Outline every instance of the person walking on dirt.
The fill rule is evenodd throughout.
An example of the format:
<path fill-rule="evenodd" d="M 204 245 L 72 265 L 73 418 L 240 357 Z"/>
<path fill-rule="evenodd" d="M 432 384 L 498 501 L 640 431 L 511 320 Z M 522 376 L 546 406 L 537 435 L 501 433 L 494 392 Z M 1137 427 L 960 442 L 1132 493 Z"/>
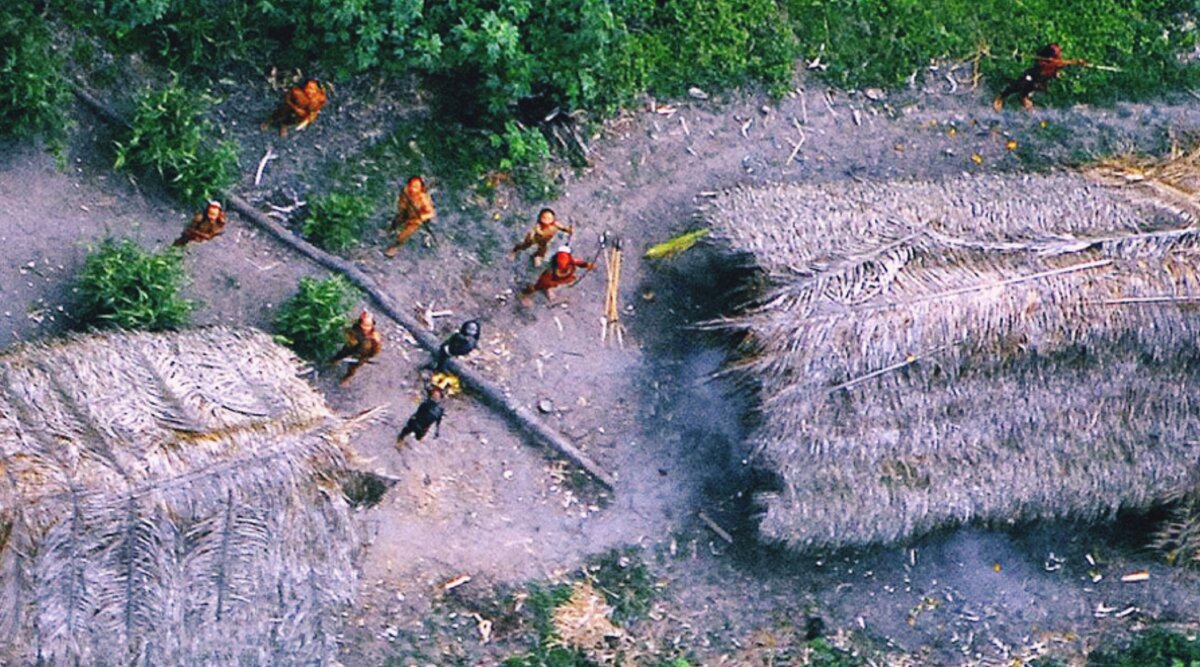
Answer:
<path fill-rule="evenodd" d="M 394 257 L 402 246 L 422 225 L 435 217 L 436 211 L 423 177 L 416 176 L 409 179 L 405 187 L 398 196 L 397 205 L 397 212 L 392 222 L 391 229 L 396 235 L 396 239 L 384 252 L 387 257 Z"/>
<path fill-rule="evenodd" d="M 548 268 L 541 274 L 536 282 L 525 287 L 520 294 L 521 301 L 526 303 L 538 291 L 545 293 L 548 303 L 553 303 L 551 290 L 563 286 L 570 285 L 577 281 L 576 268 L 584 268 L 589 271 L 595 268 L 594 263 L 574 257 L 569 246 L 561 246 L 554 256 L 552 266 Z"/>
<path fill-rule="evenodd" d="M 446 365 L 451 358 L 467 356 L 478 347 L 481 330 L 478 320 L 469 320 L 461 325 L 460 329 L 445 340 L 437 352 L 434 365 L 434 373 L 443 373 L 447 372 Z"/>
<path fill-rule="evenodd" d="M 438 438 L 440 434 L 440 424 L 444 415 L 444 409 L 440 403 L 443 397 L 443 392 L 438 386 L 429 387 L 428 396 L 418 407 L 415 413 L 410 417 L 397 437 L 396 443 L 397 449 L 401 446 L 404 440 L 409 434 L 413 434 L 418 441 L 423 439 L 431 427 L 435 427 L 434 438 Z"/>
<path fill-rule="evenodd" d="M 1062 49 L 1057 43 L 1051 43 L 1038 50 L 1034 64 L 1024 71 L 1019 78 L 1009 83 L 993 101 L 993 107 L 997 112 L 1003 109 L 1005 98 L 1014 95 L 1020 95 L 1021 103 L 1026 110 L 1032 109 L 1034 105 L 1032 98 L 1032 93 L 1046 90 L 1050 82 L 1058 77 L 1060 71 L 1069 66 L 1080 66 L 1088 64 L 1085 60 L 1066 59 L 1062 58 Z"/>
<path fill-rule="evenodd" d="M 278 126 L 281 138 L 287 136 L 289 126 L 295 125 L 297 131 L 303 129 L 316 120 L 327 99 L 325 90 L 317 80 L 309 79 L 303 87 L 293 86 L 285 96 L 283 101 L 276 109 L 271 117 L 261 125 L 261 129 L 265 130 L 273 126 Z"/>
<path fill-rule="evenodd" d="M 572 234 L 574 230 L 572 225 L 565 227 L 558 222 L 555 212 L 549 208 L 545 208 L 540 211 L 535 225 L 518 244 L 513 247 L 512 252 L 514 259 L 522 251 L 536 245 L 537 249 L 533 255 L 533 263 L 534 267 L 540 267 L 543 262 L 548 251 L 549 246 L 559 231 Z"/>
<path fill-rule="evenodd" d="M 351 356 L 356 359 L 349 365 L 346 374 L 340 382 L 340 386 L 344 387 L 348 386 L 350 380 L 360 368 L 381 352 L 383 341 L 382 337 L 375 327 L 374 320 L 370 312 L 364 309 L 353 326 L 346 330 L 346 345 L 330 360 L 329 364 L 335 364 Z"/>
<path fill-rule="evenodd" d="M 182 247 L 191 242 L 197 242 L 208 241 L 223 233 L 227 220 L 226 215 L 218 201 L 210 201 L 204 211 L 195 214 L 178 239 L 174 241 L 173 246 Z"/>

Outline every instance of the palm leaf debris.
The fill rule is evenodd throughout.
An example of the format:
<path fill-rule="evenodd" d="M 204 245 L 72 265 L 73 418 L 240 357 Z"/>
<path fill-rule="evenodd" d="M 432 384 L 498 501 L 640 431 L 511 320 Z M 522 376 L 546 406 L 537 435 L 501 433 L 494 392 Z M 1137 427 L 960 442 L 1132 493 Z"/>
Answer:
<path fill-rule="evenodd" d="M 763 419 L 750 439 L 756 462 L 776 474 L 778 489 L 760 494 L 762 535 L 797 548 L 891 542 L 949 525 L 977 522 L 1001 524 L 1038 518 L 1099 518 L 1192 495 L 1200 486 L 1199 320 L 1192 306 L 1200 300 L 1200 234 L 1192 226 L 1196 192 L 1195 153 L 1153 166 L 1111 163 L 1084 174 L 964 176 L 942 182 L 833 183 L 731 189 L 702 209 L 719 247 L 765 274 L 769 288 L 737 316 L 710 324 L 750 332 L 748 351 L 728 372 L 758 391 Z M 1195 554 L 1200 533 L 1181 519 L 1160 540 L 1178 547 L 1184 537 Z"/>
<path fill-rule="evenodd" d="M 112 333 L 25 346 L 0 357 L 0 591 L 0 664 L 322 664 L 335 649 L 336 612 L 354 588 L 357 543 L 349 510 L 336 482 L 352 458 L 346 436 L 355 423 L 336 417 L 300 375 L 299 360 L 260 331 L 208 328 L 168 334 Z"/>
<path fill-rule="evenodd" d="M 708 235 L 712 231 L 706 227 L 676 236 L 668 240 L 650 247 L 644 254 L 645 259 L 666 259 L 682 253 L 691 248 L 702 238 Z"/>

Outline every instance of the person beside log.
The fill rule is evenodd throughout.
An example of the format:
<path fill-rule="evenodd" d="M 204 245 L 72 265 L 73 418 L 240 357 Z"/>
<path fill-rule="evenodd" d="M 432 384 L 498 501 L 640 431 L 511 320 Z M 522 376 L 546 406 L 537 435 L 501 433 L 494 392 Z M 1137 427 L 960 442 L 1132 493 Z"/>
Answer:
<path fill-rule="evenodd" d="M 353 326 L 346 330 L 346 344 L 329 362 L 334 364 L 352 356 L 356 359 L 350 364 L 344 377 L 340 382 L 340 386 L 344 387 L 348 386 L 350 380 L 360 368 L 381 352 L 383 343 L 382 336 L 375 327 L 373 316 L 370 312 L 364 309 Z"/>
<path fill-rule="evenodd" d="M 410 417 L 397 437 L 396 444 L 397 448 L 401 447 L 406 437 L 411 433 L 420 442 L 431 428 L 435 428 L 434 439 L 440 437 L 440 425 L 444 415 L 444 409 L 440 403 L 443 397 L 443 392 L 438 386 L 430 386 L 427 397 L 418 407 L 414 414 Z"/>
<path fill-rule="evenodd" d="M 476 320 L 469 320 L 461 325 L 460 329 L 445 340 L 439 348 L 434 361 L 434 372 L 443 373 L 447 372 L 446 365 L 451 358 L 466 356 L 477 348 L 481 332 L 480 323 Z"/>
<path fill-rule="evenodd" d="M 554 239 L 559 231 L 572 234 L 574 230 L 572 226 L 563 226 L 558 222 L 555 212 L 549 208 L 544 208 L 540 212 L 534 226 L 516 246 L 511 250 L 514 260 L 521 251 L 536 246 L 537 248 L 533 255 L 533 263 L 534 267 L 540 267 L 544 260 L 550 244 Z"/>
<path fill-rule="evenodd" d="M 436 217 L 436 211 L 424 179 L 418 175 L 409 179 L 405 187 L 397 197 L 397 212 L 392 221 L 391 229 L 396 235 L 395 241 L 385 251 L 386 257 L 394 257 L 405 242 L 424 224 Z"/>
<path fill-rule="evenodd" d="M 552 266 L 545 270 L 534 284 L 527 285 L 521 292 L 520 297 L 523 303 L 527 304 L 532 295 L 539 291 L 544 293 L 548 303 L 553 303 L 551 290 L 559 287 L 571 285 L 577 281 L 576 268 L 583 268 L 589 271 L 595 268 L 594 263 L 573 257 L 570 246 L 561 246 L 555 254 Z"/>
<path fill-rule="evenodd" d="M 997 112 L 1002 111 L 1005 99 L 1013 95 L 1020 95 L 1021 103 L 1026 110 L 1032 109 L 1034 105 L 1032 98 L 1033 93 L 1046 90 L 1050 82 L 1058 77 L 1061 70 L 1069 66 L 1080 66 L 1088 64 L 1084 59 L 1062 59 L 1062 49 L 1057 43 L 1051 43 L 1038 50 L 1036 55 L 1034 64 L 1027 69 L 1015 80 L 1009 83 L 993 101 L 993 107 Z"/>
<path fill-rule="evenodd" d="M 278 126 L 280 137 L 286 137 L 290 126 L 294 125 L 297 131 L 302 130 L 316 120 L 327 99 L 325 91 L 321 84 L 316 80 L 308 79 L 303 87 L 293 86 L 285 96 L 283 101 L 276 109 L 271 117 L 261 125 L 261 129 L 265 130 L 273 126 Z"/>
<path fill-rule="evenodd" d="M 191 242 L 199 242 L 211 240 L 223 233 L 228 219 L 219 201 L 210 201 L 203 212 L 199 212 L 195 214 L 178 239 L 173 242 L 173 246 L 182 247 Z"/>

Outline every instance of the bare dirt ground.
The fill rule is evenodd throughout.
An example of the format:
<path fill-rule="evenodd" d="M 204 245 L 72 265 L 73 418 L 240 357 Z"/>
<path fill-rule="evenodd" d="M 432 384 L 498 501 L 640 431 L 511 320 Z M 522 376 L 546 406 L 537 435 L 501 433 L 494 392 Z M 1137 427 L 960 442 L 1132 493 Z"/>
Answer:
<path fill-rule="evenodd" d="M 1200 577 L 1140 555 L 1122 527 L 1059 524 L 965 529 L 879 550 L 795 556 L 755 543 L 746 498 L 755 477 L 739 463 L 748 399 L 708 377 L 727 357 L 725 342 L 706 338 L 686 325 L 731 310 L 732 274 L 704 248 L 658 266 L 638 259 L 645 247 L 692 226 L 695 206 L 710 192 L 737 184 L 798 180 L 933 178 L 956 173 L 1046 168 L 1060 160 L 1133 148 L 1162 150 L 1170 133 L 1200 127 L 1200 108 L 1174 103 L 995 114 L 981 94 L 963 86 L 951 93 L 933 76 L 930 90 L 895 93 L 876 100 L 815 85 L 777 103 L 757 96 L 677 104 L 674 114 L 640 111 L 611 123 L 593 145 L 593 166 L 567 177 L 559 200 L 512 205 L 506 197 L 480 209 L 440 210 L 438 229 L 489 227 L 507 245 L 525 231 L 488 222 L 515 216 L 527 221 L 546 203 L 578 226 L 574 248 L 590 259 L 604 229 L 626 239 L 622 298 L 628 330 L 625 350 L 599 344 L 604 280 L 598 275 L 556 295 L 569 305 L 520 307 L 512 292 L 537 276 L 526 260 L 481 262 L 468 246 L 410 247 L 393 261 L 383 257 L 381 235 L 347 255 L 415 312 L 450 310 L 434 327 L 443 335 L 471 316 L 484 320 L 483 345 L 468 362 L 497 379 L 525 406 L 553 400 L 547 419 L 615 474 L 619 481 L 613 495 L 578 480 L 470 397 L 452 398 L 440 437 L 394 448 L 394 436 L 419 400 L 419 366 L 428 359 L 394 323 L 381 321 L 388 349 L 346 389 L 339 389 L 333 369 L 318 368 L 312 377 L 336 410 L 346 413 L 385 404 L 389 413 L 354 442 L 366 465 L 401 480 L 377 508 L 362 513 L 367 541 L 359 603 L 347 613 L 343 664 L 493 664 L 513 650 L 502 635 L 483 645 L 472 617 L 494 588 L 559 577 L 609 548 L 636 544 L 663 586 L 648 639 L 678 643 L 700 664 L 751 664 L 741 645 L 764 641 L 760 632 L 819 613 L 829 625 L 922 656 L 920 664 L 1000 663 L 1041 643 L 1059 653 L 1079 655 L 1098 639 L 1151 621 L 1200 622 Z M 70 321 L 70 283 L 89 242 L 111 234 L 157 248 L 172 241 L 188 216 L 151 184 L 139 187 L 111 169 L 110 131 L 82 109 L 66 172 L 30 147 L 0 146 L 0 345 L 61 333 Z M 323 188 L 329 162 L 350 160 L 413 106 L 404 92 L 365 82 L 341 88 L 315 126 L 283 140 L 256 127 L 276 99 L 264 81 L 224 89 L 217 121 L 242 143 L 242 183 L 235 188 L 257 203 L 284 203 Z M 240 323 L 269 329 L 273 308 L 291 293 L 299 276 L 322 273 L 234 216 L 224 237 L 188 250 L 196 324 Z M 696 519 L 702 509 L 732 531 L 736 544 L 728 546 Z M 253 185 L 254 169 L 269 142 L 282 157 L 268 164 L 261 187 Z M 1152 570 L 1147 584 L 1120 584 L 1119 574 L 1138 567 Z M 462 573 L 472 581 L 444 596 L 440 584 Z"/>

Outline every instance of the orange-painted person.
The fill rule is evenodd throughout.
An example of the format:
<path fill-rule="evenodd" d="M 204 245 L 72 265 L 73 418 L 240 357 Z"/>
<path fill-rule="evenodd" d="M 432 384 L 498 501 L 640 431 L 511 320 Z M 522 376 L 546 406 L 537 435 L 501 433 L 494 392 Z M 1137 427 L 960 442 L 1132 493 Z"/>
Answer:
<path fill-rule="evenodd" d="M 418 176 L 410 178 L 397 197 L 397 213 L 393 219 L 391 229 L 397 235 L 394 241 L 385 251 L 385 256 L 394 257 L 405 242 L 424 224 L 436 216 L 436 210 L 423 178 Z"/>
<path fill-rule="evenodd" d="M 333 364 L 352 356 L 356 359 L 349 366 L 346 373 L 339 385 L 343 387 L 348 386 L 350 380 L 360 368 L 381 352 L 383 343 L 382 337 L 375 327 L 374 320 L 370 312 L 364 309 L 353 326 L 346 330 L 346 344 L 329 362 Z"/>
<path fill-rule="evenodd" d="M 216 201 L 210 201 L 204 211 L 195 214 L 178 239 L 174 241 L 173 246 L 181 247 L 191 242 L 208 241 L 223 233 L 227 220 L 221 204 Z"/>
<path fill-rule="evenodd" d="M 521 242 L 515 245 L 511 251 L 515 258 L 518 253 L 531 247 L 538 246 L 533 256 L 533 263 L 535 267 L 540 266 L 543 262 L 548 251 L 549 246 L 559 231 L 565 232 L 569 234 L 573 233 L 573 226 L 563 226 L 558 222 L 555 212 L 549 208 L 543 208 L 539 214 L 533 229 L 528 232 Z"/>
<path fill-rule="evenodd" d="M 327 99 L 325 91 L 321 84 L 316 80 L 310 79 L 302 86 L 293 86 L 285 96 L 283 101 L 276 109 L 270 119 L 262 124 L 263 131 L 273 126 L 278 126 L 280 137 L 286 137 L 290 126 L 295 126 L 297 130 L 302 130 L 316 120 Z"/>
<path fill-rule="evenodd" d="M 522 301 L 527 303 L 529 298 L 538 291 L 543 292 L 546 296 L 548 302 L 553 302 L 551 290 L 556 288 L 573 284 L 577 279 L 576 268 L 594 269 L 594 263 L 573 257 L 569 246 L 561 246 L 554 255 L 552 266 L 546 269 L 539 277 L 536 283 L 526 286 L 520 294 Z"/>
<path fill-rule="evenodd" d="M 1063 59 L 1061 46 L 1052 42 L 1038 50 L 1034 64 L 1027 69 L 1015 80 L 1010 83 L 993 101 L 993 107 L 997 112 L 1003 109 L 1005 99 L 1013 95 L 1019 95 L 1023 106 L 1026 110 L 1032 109 L 1034 105 L 1032 98 L 1033 93 L 1046 90 L 1050 82 L 1058 77 L 1061 70 L 1069 66 L 1086 65 L 1087 61 L 1080 59 Z"/>

